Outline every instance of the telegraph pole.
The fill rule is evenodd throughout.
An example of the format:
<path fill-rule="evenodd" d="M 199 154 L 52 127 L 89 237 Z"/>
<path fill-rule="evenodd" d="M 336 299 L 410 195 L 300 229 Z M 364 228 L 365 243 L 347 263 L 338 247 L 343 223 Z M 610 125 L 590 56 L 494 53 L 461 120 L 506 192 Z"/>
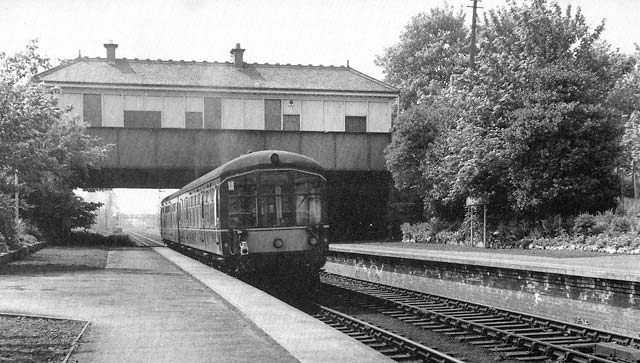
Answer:
<path fill-rule="evenodd" d="M 467 6 L 473 8 L 472 15 L 471 37 L 470 52 L 470 64 L 473 69 L 475 67 L 476 45 L 476 39 L 477 17 L 477 11 L 478 7 L 477 4 L 479 0 L 472 0 L 473 4 L 472 6 Z"/>

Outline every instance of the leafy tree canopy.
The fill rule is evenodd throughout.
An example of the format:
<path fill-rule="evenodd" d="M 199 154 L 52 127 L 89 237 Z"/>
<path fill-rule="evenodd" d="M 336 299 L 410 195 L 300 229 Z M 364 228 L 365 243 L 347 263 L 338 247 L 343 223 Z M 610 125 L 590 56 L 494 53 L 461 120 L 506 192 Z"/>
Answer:
<path fill-rule="evenodd" d="M 429 13 L 422 13 L 412 18 L 401 35 L 399 43 L 386 49 L 384 54 L 376 58 L 376 64 L 383 67 L 386 81 L 397 87 L 401 90 L 401 109 L 406 109 L 419 103 L 428 102 L 433 95 L 437 95 L 448 83 L 452 74 L 461 73 L 466 65 L 467 59 L 469 39 L 469 31 L 464 23 L 465 17 L 462 10 L 455 11 L 452 7 L 433 8 Z"/>
<path fill-rule="evenodd" d="M 619 79 L 609 95 L 609 102 L 615 107 L 620 110 L 625 121 L 625 129 L 622 143 L 625 153 L 625 166 L 629 165 L 629 158 L 640 162 L 640 47 L 636 46 L 636 51 L 634 55 L 635 66 L 631 71 Z"/>
<path fill-rule="evenodd" d="M 541 0 L 534 0 L 523 4 L 509 3 L 504 7 L 488 12 L 480 28 L 476 68 L 468 67 L 453 78 L 425 112 L 433 115 L 412 121 L 422 129 L 433 122 L 434 115 L 448 115 L 436 125 L 438 137 L 421 144 L 397 131 L 405 129 L 402 117 L 397 119 L 387 156 L 387 160 L 401 160 L 411 157 L 407 150 L 420 149 L 418 160 L 411 163 L 388 163 L 397 185 L 417 188 L 428 205 L 458 210 L 467 196 L 482 197 L 489 201 L 491 214 L 501 219 L 537 218 L 554 214 L 567 214 L 611 208 L 615 202 L 616 184 L 614 169 L 620 153 L 619 142 L 622 130 L 619 114 L 606 103 L 609 90 L 633 66 L 628 58 L 612 50 L 599 38 L 604 25 L 591 29 L 580 12 Z M 397 182 L 408 179 L 410 185 Z"/>
<path fill-rule="evenodd" d="M 51 66 L 49 60 L 39 56 L 37 42 L 32 41 L 24 51 L 11 56 L 0 52 L 0 193 L 5 195 L 0 201 L 4 206 L 0 210 L 6 210 L 7 195 L 11 195 L 16 187 L 13 183 L 13 177 L 16 173 L 20 182 L 19 191 L 24 196 L 21 208 L 25 217 L 52 237 L 57 238 L 61 234 L 49 228 L 51 220 L 41 218 L 43 209 L 55 204 L 69 207 L 63 210 L 57 209 L 58 220 L 65 219 L 58 226 L 63 226 L 67 229 L 78 226 L 88 226 L 86 218 L 77 216 L 98 207 L 75 199 L 72 190 L 83 185 L 88 169 L 94 166 L 104 156 L 107 149 L 85 133 L 85 126 L 79 119 L 70 117 L 69 110 L 58 107 L 58 90 L 35 82 L 36 74 Z M 15 231 L 7 230 L 6 225 L 11 223 L 0 223 L 4 228 L 0 232 L 10 239 L 15 235 Z"/>

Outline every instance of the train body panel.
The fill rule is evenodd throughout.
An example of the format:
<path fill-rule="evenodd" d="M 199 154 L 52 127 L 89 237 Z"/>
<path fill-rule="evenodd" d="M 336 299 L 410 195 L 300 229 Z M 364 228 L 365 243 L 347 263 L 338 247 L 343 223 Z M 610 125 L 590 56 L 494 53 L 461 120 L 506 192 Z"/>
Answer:
<path fill-rule="evenodd" d="M 308 157 L 284 151 L 261 151 L 239 157 L 188 184 L 177 192 L 164 199 L 161 206 L 161 237 L 171 245 L 195 249 L 200 256 L 211 256 L 231 269 L 264 274 L 271 272 L 282 275 L 285 271 L 316 275 L 324 263 L 329 241 L 326 217 L 325 179 L 320 165 Z"/>

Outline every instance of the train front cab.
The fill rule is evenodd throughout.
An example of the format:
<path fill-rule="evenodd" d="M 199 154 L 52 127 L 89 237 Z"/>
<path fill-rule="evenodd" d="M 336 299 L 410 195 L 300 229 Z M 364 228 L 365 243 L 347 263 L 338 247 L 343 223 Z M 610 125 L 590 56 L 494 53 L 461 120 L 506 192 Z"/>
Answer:
<path fill-rule="evenodd" d="M 314 276 L 325 263 L 325 253 L 328 248 L 328 228 L 326 224 L 326 201 L 324 197 L 326 181 L 322 175 L 314 172 L 290 169 L 269 169 L 249 172 L 224 179 L 220 185 L 221 223 L 223 228 L 222 247 L 226 259 L 235 260 L 239 268 L 247 268 L 257 274 L 266 273 L 285 276 L 290 273 L 306 273 Z"/>

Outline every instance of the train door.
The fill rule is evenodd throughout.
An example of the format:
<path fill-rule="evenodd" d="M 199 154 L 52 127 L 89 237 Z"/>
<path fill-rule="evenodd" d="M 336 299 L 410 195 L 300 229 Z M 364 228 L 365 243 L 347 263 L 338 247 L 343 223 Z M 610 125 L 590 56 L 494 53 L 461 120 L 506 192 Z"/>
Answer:
<path fill-rule="evenodd" d="M 179 198 L 176 204 L 177 208 L 176 213 L 176 239 L 178 243 L 182 243 L 181 238 L 180 226 L 181 220 L 181 206 L 182 204 L 180 199 Z"/>
<path fill-rule="evenodd" d="M 222 240 L 220 224 L 220 204 L 219 185 L 214 185 L 212 190 L 213 194 L 212 203 L 212 220 L 213 224 L 212 227 L 214 231 L 214 249 L 219 255 L 223 255 L 222 246 Z"/>

